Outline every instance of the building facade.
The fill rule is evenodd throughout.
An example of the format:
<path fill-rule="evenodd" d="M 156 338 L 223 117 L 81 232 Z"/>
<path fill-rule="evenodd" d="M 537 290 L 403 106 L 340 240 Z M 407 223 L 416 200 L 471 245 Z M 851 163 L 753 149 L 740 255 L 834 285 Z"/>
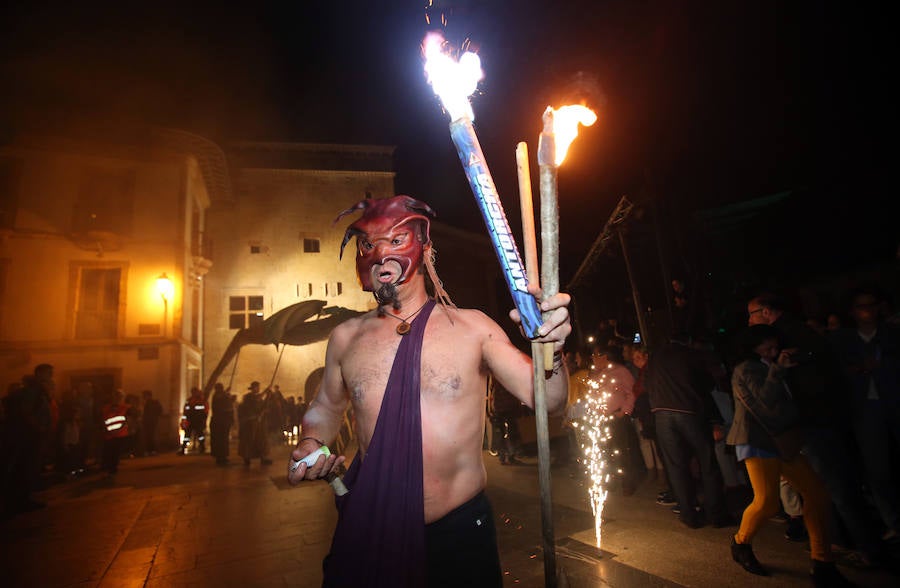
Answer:
<path fill-rule="evenodd" d="M 160 441 L 175 443 L 182 400 L 201 380 L 203 336 L 203 276 L 211 265 L 203 250 L 205 213 L 212 200 L 228 192 L 224 155 L 212 142 L 187 133 L 158 129 L 144 129 L 123 135 L 72 139 L 42 136 L 21 137 L 0 148 L 0 376 L 5 386 L 15 385 L 40 362 L 54 365 L 57 400 L 74 391 L 92 394 L 95 407 L 102 406 L 116 389 L 139 395 L 144 390 L 151 390 L 164 406 Z"/>
<path fill-rule="evenodd" d="M 356 212 L 335 223 L 336 215 L 364 199 L 394 197 L 393 147 L 381 146 L 243 142 L 226 147 L 233 188 L 231 201 L 215 201 L 208 213 L 207 228 L 215 253 L 215 262 L 205 280 L 205 382 L 209 389 L 217 380 L 240 396 L 252 381 L 259 381 L 263 387 L 278 384 L 283 394 L 313 399 L 324 365 L 327 332 L 321 332 L 321 338 L 303 345 L 248 344 L 229 354 L 229 345 L 238 333 L 292 305 L 319 300 L 326 309 L 338 307 L 363 312 L 376 307 L 371 293 L 361 291 L 355 268 L 355 241 L 348 244 L 342 260 L 338 257 L 346 226 L 359 216 Z M 495 317 L 505 316 L 507 308 L 497 294 L 506 295 L 500 270 L 488 237 L 432 221 L 432 238 L 436 247 L 438 272 L 457 305 L 478 308 Z M 465 203 L 476 206 L 467 193 Z"/>
<path fill-rule="evenodd" d="M 237 332 L 264 320 L 280 310 L 305 301 L 322 301 L 325 306 L 363 311 L 374 307 L 372 295 L 361 291 L 356 275 L 352 246 L 342 262 L 337 258 L 346 223 L 332 224 L 339 212 L 368 197 L 382 198 L 394 195 L 394 177 L 391 147 L 374 146 L 244 142 L 226 146 L 234 187 L 232 200 L 215 203 L 208 212 L 208 231 L 215 250 L 216 262 L 205 279 L 206 296 L 205 371 L 209 379 Z M 217 379 L 239 396 L 252 381 L 260 381 L 263 387 L 277 383 L 286 396 L 304 396 L 307 389 L 314 390 L 318 373 L 324 365 L 325 338 L 306 345 L 251 344 L 242 346 Z"/>
<path fill-rule="evenodd" d="M 348 244 L 343 260 L 338 257 L 346 226 L 358 216 L 357 212 L 335 223 L 337 215 L 363 199 L 395 196 L 392 146 L 236 142 L 222 148 L 205 138 L 176 130 L 146 129 L 97 138 L 22 137 L 0 148 L 0 376 L 5 387 L 13 386 L 42 362 L 54 365 L 58 399 L 71 392 L 90 392 L 99 408 L 115 390 L 137 394 L 150 389 L 165 407 L 158 438 L 174 447 L 178 440 L 181 409 L 192 387 L 208 388 L 220 381 L 240 397 L 252 381 L 279 385 L 284 395 L 312 398 L 320 381 L 331 323 L 321 318 L 374 309 L 374 297 L 360 288 L 355 269 L 355 243 Z M 502 323 L 510 304 L 488 236 L 432 222 L 438 272 L 455 303 L 481 309 Z M 273 345 L 269 339 L 233 346 L 235 336 L 252 331 L 278 312 L 295 307 L 314 310 L 298 328 L 302 336 L 286 345 Z"/>

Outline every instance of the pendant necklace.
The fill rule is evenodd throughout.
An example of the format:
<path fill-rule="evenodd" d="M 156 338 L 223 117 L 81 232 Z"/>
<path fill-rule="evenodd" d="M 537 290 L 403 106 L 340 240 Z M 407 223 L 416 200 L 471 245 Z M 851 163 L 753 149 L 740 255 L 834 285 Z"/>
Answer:
<path fill-rule="evenodd" d="M 416 316 L 424 307 L 427 304 L 428 300 L 426 302 L 417 310 L 405 318 L 398 317 L 390 313 L 386 313 L 384 314 L 401 322 L 395 329 L 398 335 L 405 335 L 410 331 L 411 327 L 410 323 L 408 321 Z"/>

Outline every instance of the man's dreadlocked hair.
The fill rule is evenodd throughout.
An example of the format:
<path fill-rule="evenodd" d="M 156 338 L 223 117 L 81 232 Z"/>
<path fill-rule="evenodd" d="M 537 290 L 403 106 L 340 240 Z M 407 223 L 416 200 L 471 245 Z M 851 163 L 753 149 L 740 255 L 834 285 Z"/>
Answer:
<path fill-rule="evenodd" d="M 435 299 L 445 307 L 449 306 L 455 308 L 456 307 L 443 287 L 443 284 L 436 272 L 435 266 L 436 254 L 436 250 L 432 244 L 431 250 L 424 257 L 424 265 L 428 281 L 432 287 Z"/>

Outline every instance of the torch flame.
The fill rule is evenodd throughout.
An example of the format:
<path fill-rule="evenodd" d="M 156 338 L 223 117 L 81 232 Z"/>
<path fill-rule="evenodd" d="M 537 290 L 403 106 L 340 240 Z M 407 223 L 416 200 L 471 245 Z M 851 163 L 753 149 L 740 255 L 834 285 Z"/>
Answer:
<path fill-rule="evenodd" d="M 557 109 L 548 106 L 548 110 L 553 113 L 553 129 L 555 136 L 555 144 L 556 148 L 555 163 L 558 166 L 562 164 L 572 143 L 578 134 L 578 125 L 591 126 L 596 122 L 597 116 L 592 110 L 582 105 L 568 105 Z"/>
<path fill-rule="evenodd" d="M 429 82 L 453 121 L 463 118 L 474 121 L 474 115 L 468 97 L 476 90 L 478 82 L 483 78 L 480 59 L 475 53 L 465 51 L 457 61 L 445 50 L 446 43 L 441 33 L 431 32 L 423 40 L 423 50 L 425 57 L 425 70 Z"/>

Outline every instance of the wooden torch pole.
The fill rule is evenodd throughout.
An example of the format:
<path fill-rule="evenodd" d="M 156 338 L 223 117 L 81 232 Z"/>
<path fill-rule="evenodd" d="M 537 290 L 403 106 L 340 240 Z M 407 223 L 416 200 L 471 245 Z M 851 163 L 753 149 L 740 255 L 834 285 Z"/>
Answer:
<path fill-rule="evenodd" d="M 542 294 L 545 299 L 559 293 L 559 246 L 556 147 L 552 107 L 548 107 L 542 115 L 543 128 L 539 139 L 538 152 L 541 223 L 541 276 Z M 543 512 L 542 525 L 544 537 L 545 582 L 548 587 L 557 587 L 555 543 L 552 514 L 551 484 L 548 421 L 546 398 L 543 393 L 539 400 L 536 393 L 535 406 L 539 460 L 539 474 L 542 500 L 547 502 Z M 553 368 L 553 344 L 536 345 L 532 345 L 535 368 L 535 378 L 542 379 L 545 393 L 547 375 Z M 545 321 L 550 313 L 544 313 Z"/>
<path fill-rule="evenodd" d="M 532 353 L 534 388 L 534 404 L 538 450 L 539 482 L 541 502 L 542 539 L 544 557 L 545 586 L 549 588 L 557 588 L 556 575 L 555 538 L 553 529 L 548 420 L 546 397 L 546 374 L 547 368 L 544 356 L 544 343 L 531 343 Z M 530 286 L 539 287 L 536 239 L 530 173 L 526 144 L 521 142 L 517 145 L 516 154 L 523 228 L 523 240 L 525 252 L 527 277 Z M 543 219 L 543 196 L 542 198 L 542 221 Z M 551 365 L 552 370 L 552 344 L 551 347 Z M 544 239 L 542 223 L 542 244 Z"/>

